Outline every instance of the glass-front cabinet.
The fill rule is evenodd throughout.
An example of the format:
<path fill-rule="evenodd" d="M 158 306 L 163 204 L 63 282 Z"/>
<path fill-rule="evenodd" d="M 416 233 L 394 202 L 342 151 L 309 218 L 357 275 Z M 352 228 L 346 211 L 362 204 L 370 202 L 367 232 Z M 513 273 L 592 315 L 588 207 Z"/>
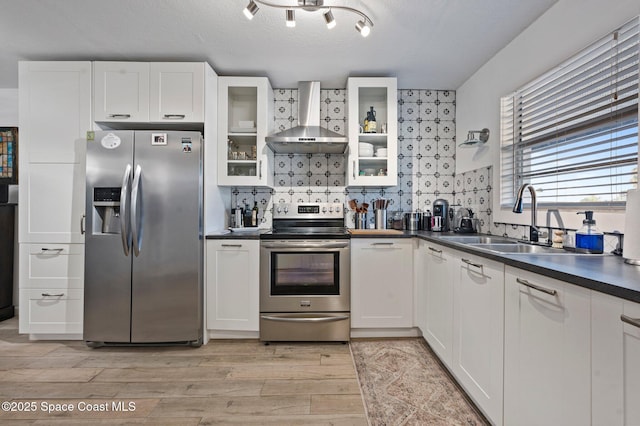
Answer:
<path fill-rule="evenodd" d="M 347 181 L 347 186 L 397 186 L 397 78 L 359 77 L 348 79 L 348 117 L 349 155 Z"/>
<path fill-rule="evenodd" d="M 218 156 L 219 160 L 218 175 L 218 184 L 225 186 L 262 186 L 273 187 L 273 153 L 266 145 L 265 138 L 273 129 L 273 91 L 267 77 L 219 77 L 218 84 L 219 91 L 218 98 Z"/>

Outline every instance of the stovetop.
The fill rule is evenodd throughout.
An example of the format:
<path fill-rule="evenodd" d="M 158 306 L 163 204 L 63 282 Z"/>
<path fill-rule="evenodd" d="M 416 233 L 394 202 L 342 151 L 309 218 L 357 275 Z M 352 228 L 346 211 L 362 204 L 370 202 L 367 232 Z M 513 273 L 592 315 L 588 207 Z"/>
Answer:
<path fill-rule="evenodd" d="M 344 215 L 342 203 L 281 203 L 274 206 L 272 231 L 262 234 L 262 239 L 346 239 L 350 236 L 344 224 Z"/>

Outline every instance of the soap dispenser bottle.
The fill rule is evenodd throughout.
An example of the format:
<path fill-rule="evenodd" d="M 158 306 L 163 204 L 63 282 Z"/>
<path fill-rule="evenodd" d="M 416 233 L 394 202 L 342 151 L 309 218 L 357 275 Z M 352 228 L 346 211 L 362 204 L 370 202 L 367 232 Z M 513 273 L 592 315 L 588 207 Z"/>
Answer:
<path fill-rule="evenodd" d="M 599 232 L 595 226 L 596 222 L 593 218 L 593 211 L 577 212 L 577 214 L 585 214 L 585 220 L 583 220 L 583 225 L 581 229 L 576 232 L 576 240 L 575 242 L 576 252 L 599 254 L 604 252 L 604 237 L 603 233 Z"/>

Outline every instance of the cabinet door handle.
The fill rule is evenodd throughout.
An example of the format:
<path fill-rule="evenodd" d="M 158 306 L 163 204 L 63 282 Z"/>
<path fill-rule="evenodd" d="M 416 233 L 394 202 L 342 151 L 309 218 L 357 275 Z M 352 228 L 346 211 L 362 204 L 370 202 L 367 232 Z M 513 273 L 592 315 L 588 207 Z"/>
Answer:
<path fill-rule="evenodd" d="M 241 248 L 242 246 L 242 244 L 221 244 L 222 247 L 228 247 L 237 248 Z"/>
<path fill-rule="evenodd" d="M 83 215 L 80 221 L 80 229 L 81 235 L 84 235 L 85 233 L 85 221 L 86 215 Z"/>
<path fill-rule="evenodd" d="M 550 295 L 554 296 L 558 295 L 556 290 L 544 288 L 531 283 L 527 280 L 519 278 L 515 278 L 518 283 L 528 287 L 536 290 Z"/>
<path fill-rule="evenodd" d="M 45 247 L 41 248 L 41 251 L 46 252 L 54 252 L 59 253 L 63 252 L 64 249 L 62 248 L 43 248 Z"/>
<path fill-rule="evenodd" d="M 260 160 L 259 163 L 259 179 L 262 179 L 262 160 Z"/>
<path fill-rule="evenodd" d="M 634 326 L 640 328 L 640 318 L 638 319 L 629 317 L 629 316 L 622 314 L 621 313 L 620 319 L 624 322 Z"/>
<path fill-rule="evenodd" d="M 483 265 L 482 264 L 474 263 L 467 259 L 462 258 L 461 260 L 466 264 L 478 268 L 482 269 L 483 267 Z"/>
<path fill-rule="evenodd" d="M 353 178 L 355 181 L 356 177 L 356 162 L 357 161 L 353 160 L 352 171 L 353 169 L 352 175 L 353 173 Z"/>
<path fill-rule="evenodd" d="M 440 254 L 442 253 L 442 250 L 434 248 L 429 246 L 428 249 L 433 252 Z"/>
<path fill-rule="evenodd" d="M 127 119 L 131 117 L 131 114 L 109 114 L 108 117 L 110 118 L 123 119 Z"/>
<path fill-rule="evenodd" d="M 64 293 L 55 294 L 45 293 L 41 293 L 42 297 L 60 297 L 64 296 Z"/>
<path fill-rule="evenodd" d="M 187 116 L 183 114 L 165 114 L 164 113 L 163 118 L 168 119 L 183 119 Z"/>

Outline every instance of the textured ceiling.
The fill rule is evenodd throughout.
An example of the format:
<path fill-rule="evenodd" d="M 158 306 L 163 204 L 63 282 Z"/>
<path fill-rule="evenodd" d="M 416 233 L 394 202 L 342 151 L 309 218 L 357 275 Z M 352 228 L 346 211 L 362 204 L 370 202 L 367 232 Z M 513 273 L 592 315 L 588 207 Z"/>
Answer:
<path fill-rule="evenodd" d="M 362 38 L 354 28 L 358 16 L 339 10 L 333 10 L 338 26 L 328 31 L 320 12 L 296 11 L 297 26 L 292 29 L 284 26 L 284 10 L 262 7 L 251 22 L 241 12 L 249 0 L 0 0 L 0 88 L 17 88 L 17 60 L 75 60 L 208 61 L 220 75 L 267 75 L 276 88 L 295 88 L 298 80 L 319 80 L 324 88 L 344 88 L 348 76 L 397 76 L 399 88 L 456 89 L 483 64 L 552 5 L 557 0 L 325 0 L 325 4 L 344 5 L 359 8 L 373 20 L 374 26 L 369 38 Z M 297 4 L 296 0 L 271 0 L 278 4 Z"/>

